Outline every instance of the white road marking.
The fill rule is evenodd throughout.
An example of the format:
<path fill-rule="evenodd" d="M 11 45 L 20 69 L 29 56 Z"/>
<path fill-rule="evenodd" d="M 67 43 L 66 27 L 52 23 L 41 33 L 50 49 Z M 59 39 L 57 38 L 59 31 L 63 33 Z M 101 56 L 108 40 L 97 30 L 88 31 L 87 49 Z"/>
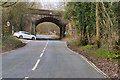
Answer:
<path fill-rule="evenodd" d="M 32 70 L 34 71 L 37 67 L 40 61 L 40 59 L 38 59 L 35 65 Z"/>
<path fill-rule="evenodd" d="M 44 53 L 46 51 L 44 50 L 41 52 Z"/>
<path fill-rule="evenodd" d="M 82 55 L 78 53 L 73 51 L 67 47 L 67 43 L 65 41 L 65 47 L 66 45 L 67 49 L 76 54 L 83 58 L 86 62 L 92 66 L 95 70 L 101 74 L 104 74 L 102 75 L 106 78 L 111 78 L 101 70 L 94 64 L 90 61 L 88 61 L 88 59 L 83 56 Z"/>
<path fill-rule="evenodd" d="M 47 49 L 46 48 L 45 46 L 43 50 Z"/>
<path fill-rule="evenodd" d="M 42 57 L 44 53 L 41 53 L 40 57 Z"/>
<path fill-rule="evenodd" d="M 32 69 L 33 71 L 36 70 L 37 67 L 40 62 L 40 59 L 39 59 L 38 59 L 35 65 Z M 44 49 L 43 50 L 40 56 L 40 58 L 42 57 L 47 47 L 49 41 L 47 41 L 47 42 Z"/>
<path fill-rule="evenodd" d="M 26 80 L 30 77 L 26 77 L 22 80 Z"/>
<path fill-rule="evenodd" d="M 47 42 L 41 54 L 40 55 L 40 59 L 42 57 L 47 47 L 48 43 L 48 40 Z"/>
<path fill-rule="evenodd" d="M 36 63 L 32 69 L 33 71 L 36 70 L 37 67 L 41 60 L 41 59 L 38 59 Z M 48 40 L 40 56 L 40 58 L 42 57 L 47 47 L 49 41 Z"/>
<path fill-rule="evenodd" d="M 25 79 L 28 79 L 30 77 L 25 77 Z"/>
<path fill-rule="evenodd" d="M 109 77 L 102 71 L 96 66 L 94 66 L 96 65 L 86 59 L 85 57 L 81 56 L 86 62 L 87 60 L 87 64 L 88 62 L 94 69 L 98 71 L 98 72 L 103 74 L 105 78 L 111 78 Z"/>

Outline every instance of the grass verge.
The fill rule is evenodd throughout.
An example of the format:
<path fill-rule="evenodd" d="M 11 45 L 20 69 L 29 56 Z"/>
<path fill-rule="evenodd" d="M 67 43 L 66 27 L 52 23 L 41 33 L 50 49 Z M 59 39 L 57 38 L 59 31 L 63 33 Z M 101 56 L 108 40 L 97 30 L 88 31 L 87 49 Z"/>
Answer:
<path fill-rule="evenodd" d="M 111 78 L 111 80 L 118 80 L 120 74 L 119 71 L 119 66 L 118 61 L 120 61 L 119 52 L 120 51 L 116 52 L 115 50 L 110 50 L 101 48 L 97 48 L 97 46 L 95 45 L 91 45 L 81 46 L 80 43 L 79 39 L 71 38 L 72 37 L 63 39 L 63 41 L 67 41 L 67 44 L 70 49 L 82 55 L 86 58 L 93 63 L 101 70 Z"/>
<path fill-rule="evenodd" d="M 25 45 L 23 42 L 22 44 L 22 40 L 21 42 L 18 38 L 11 36 L 3 36 L 2 39 L 2 52 L 4 52 L 16 49 L 20 47 L 26 46 Z"/>
<path fill-rule="evenodd" d="M 120 52 L 119 54 L 120 51 L 117 51 L 117 52 L 113 50 L 105 49 L 99 48 L 98 49 L 96 45 L 89 45 L 83 46 L 79 46 L 79 41 L 73 41 L 68 43 L 71 44 L 69 45 L 76 47 L 81 51 L 89 54 L 92 56 L 93 56 L 98 59 L 99 58 L 104 58 L 105 60 L 105 58 L 109 59 L 113 59 L 120 60 Z"/>

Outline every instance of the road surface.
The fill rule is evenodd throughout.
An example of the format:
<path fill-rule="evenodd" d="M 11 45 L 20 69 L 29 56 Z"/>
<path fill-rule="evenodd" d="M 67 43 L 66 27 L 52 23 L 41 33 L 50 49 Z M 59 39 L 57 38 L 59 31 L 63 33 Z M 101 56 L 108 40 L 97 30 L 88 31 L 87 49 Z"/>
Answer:
<path fill-rule="evenodd" d="M 37 38 L 51 38 L 57 35 L 36 35 Z"/>
<path fill-rule="evenodd" d="M 37 40 L 56 40 L 55 38 L 51 38 L 57 35 L 36 35 Z"/>
<path fill-rule="evenodd" d="M 65 42 L 61 41 L 51 41 L 45 40 L 45 41 L 40 40 L 30 41 L 32 40 L 27 41 L 26 39 L 26 41 L 28 44 L 24 47 L 11 52 L 6 53 L 2 55 L 2 78 L 104 78 L 104 76 L 96 70 L 81 57 L 71 51 L 66 47 Z"/>

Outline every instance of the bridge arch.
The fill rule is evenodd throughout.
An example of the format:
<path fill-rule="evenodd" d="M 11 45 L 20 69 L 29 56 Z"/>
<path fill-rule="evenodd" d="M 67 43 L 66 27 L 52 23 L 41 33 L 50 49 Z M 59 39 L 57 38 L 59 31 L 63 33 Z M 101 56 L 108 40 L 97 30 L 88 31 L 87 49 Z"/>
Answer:
<path fill-rule="evenodd" d="M 53 17 L 46 17 L 42 18 L 38 20 L 37 20 L 33 23 L 34 33 L 36 36 L 36 29 L 37 25 L 41 24 L 39 23 L 47 22 L 51 22 L 57 25 L 60 29 L 60 39 L 64 37 L 65 29 L 65 24 L 64 24 L 59 20 Z"/>

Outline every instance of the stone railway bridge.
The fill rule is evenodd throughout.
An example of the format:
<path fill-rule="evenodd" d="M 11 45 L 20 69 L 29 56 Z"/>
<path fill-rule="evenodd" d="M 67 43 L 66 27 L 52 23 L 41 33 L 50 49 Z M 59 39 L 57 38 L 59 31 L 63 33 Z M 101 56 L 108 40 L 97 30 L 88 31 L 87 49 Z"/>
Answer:
<path fill-rule="evenodd" d="M 32 29 L 35 36 L 36 34 L 36 28 L 38 24 L 45 22 L 51 22 L 57 25 L 60 29 L 60 38 L 61 38 L 65 37 L 65 33 L 64 35 L 66 28 L 66 23 L 62 20 L 62 16 L 63 12 L 61 11 L 46 10 L 43 9 L 29 9 L 29 11 L 32 17 Z"/>

